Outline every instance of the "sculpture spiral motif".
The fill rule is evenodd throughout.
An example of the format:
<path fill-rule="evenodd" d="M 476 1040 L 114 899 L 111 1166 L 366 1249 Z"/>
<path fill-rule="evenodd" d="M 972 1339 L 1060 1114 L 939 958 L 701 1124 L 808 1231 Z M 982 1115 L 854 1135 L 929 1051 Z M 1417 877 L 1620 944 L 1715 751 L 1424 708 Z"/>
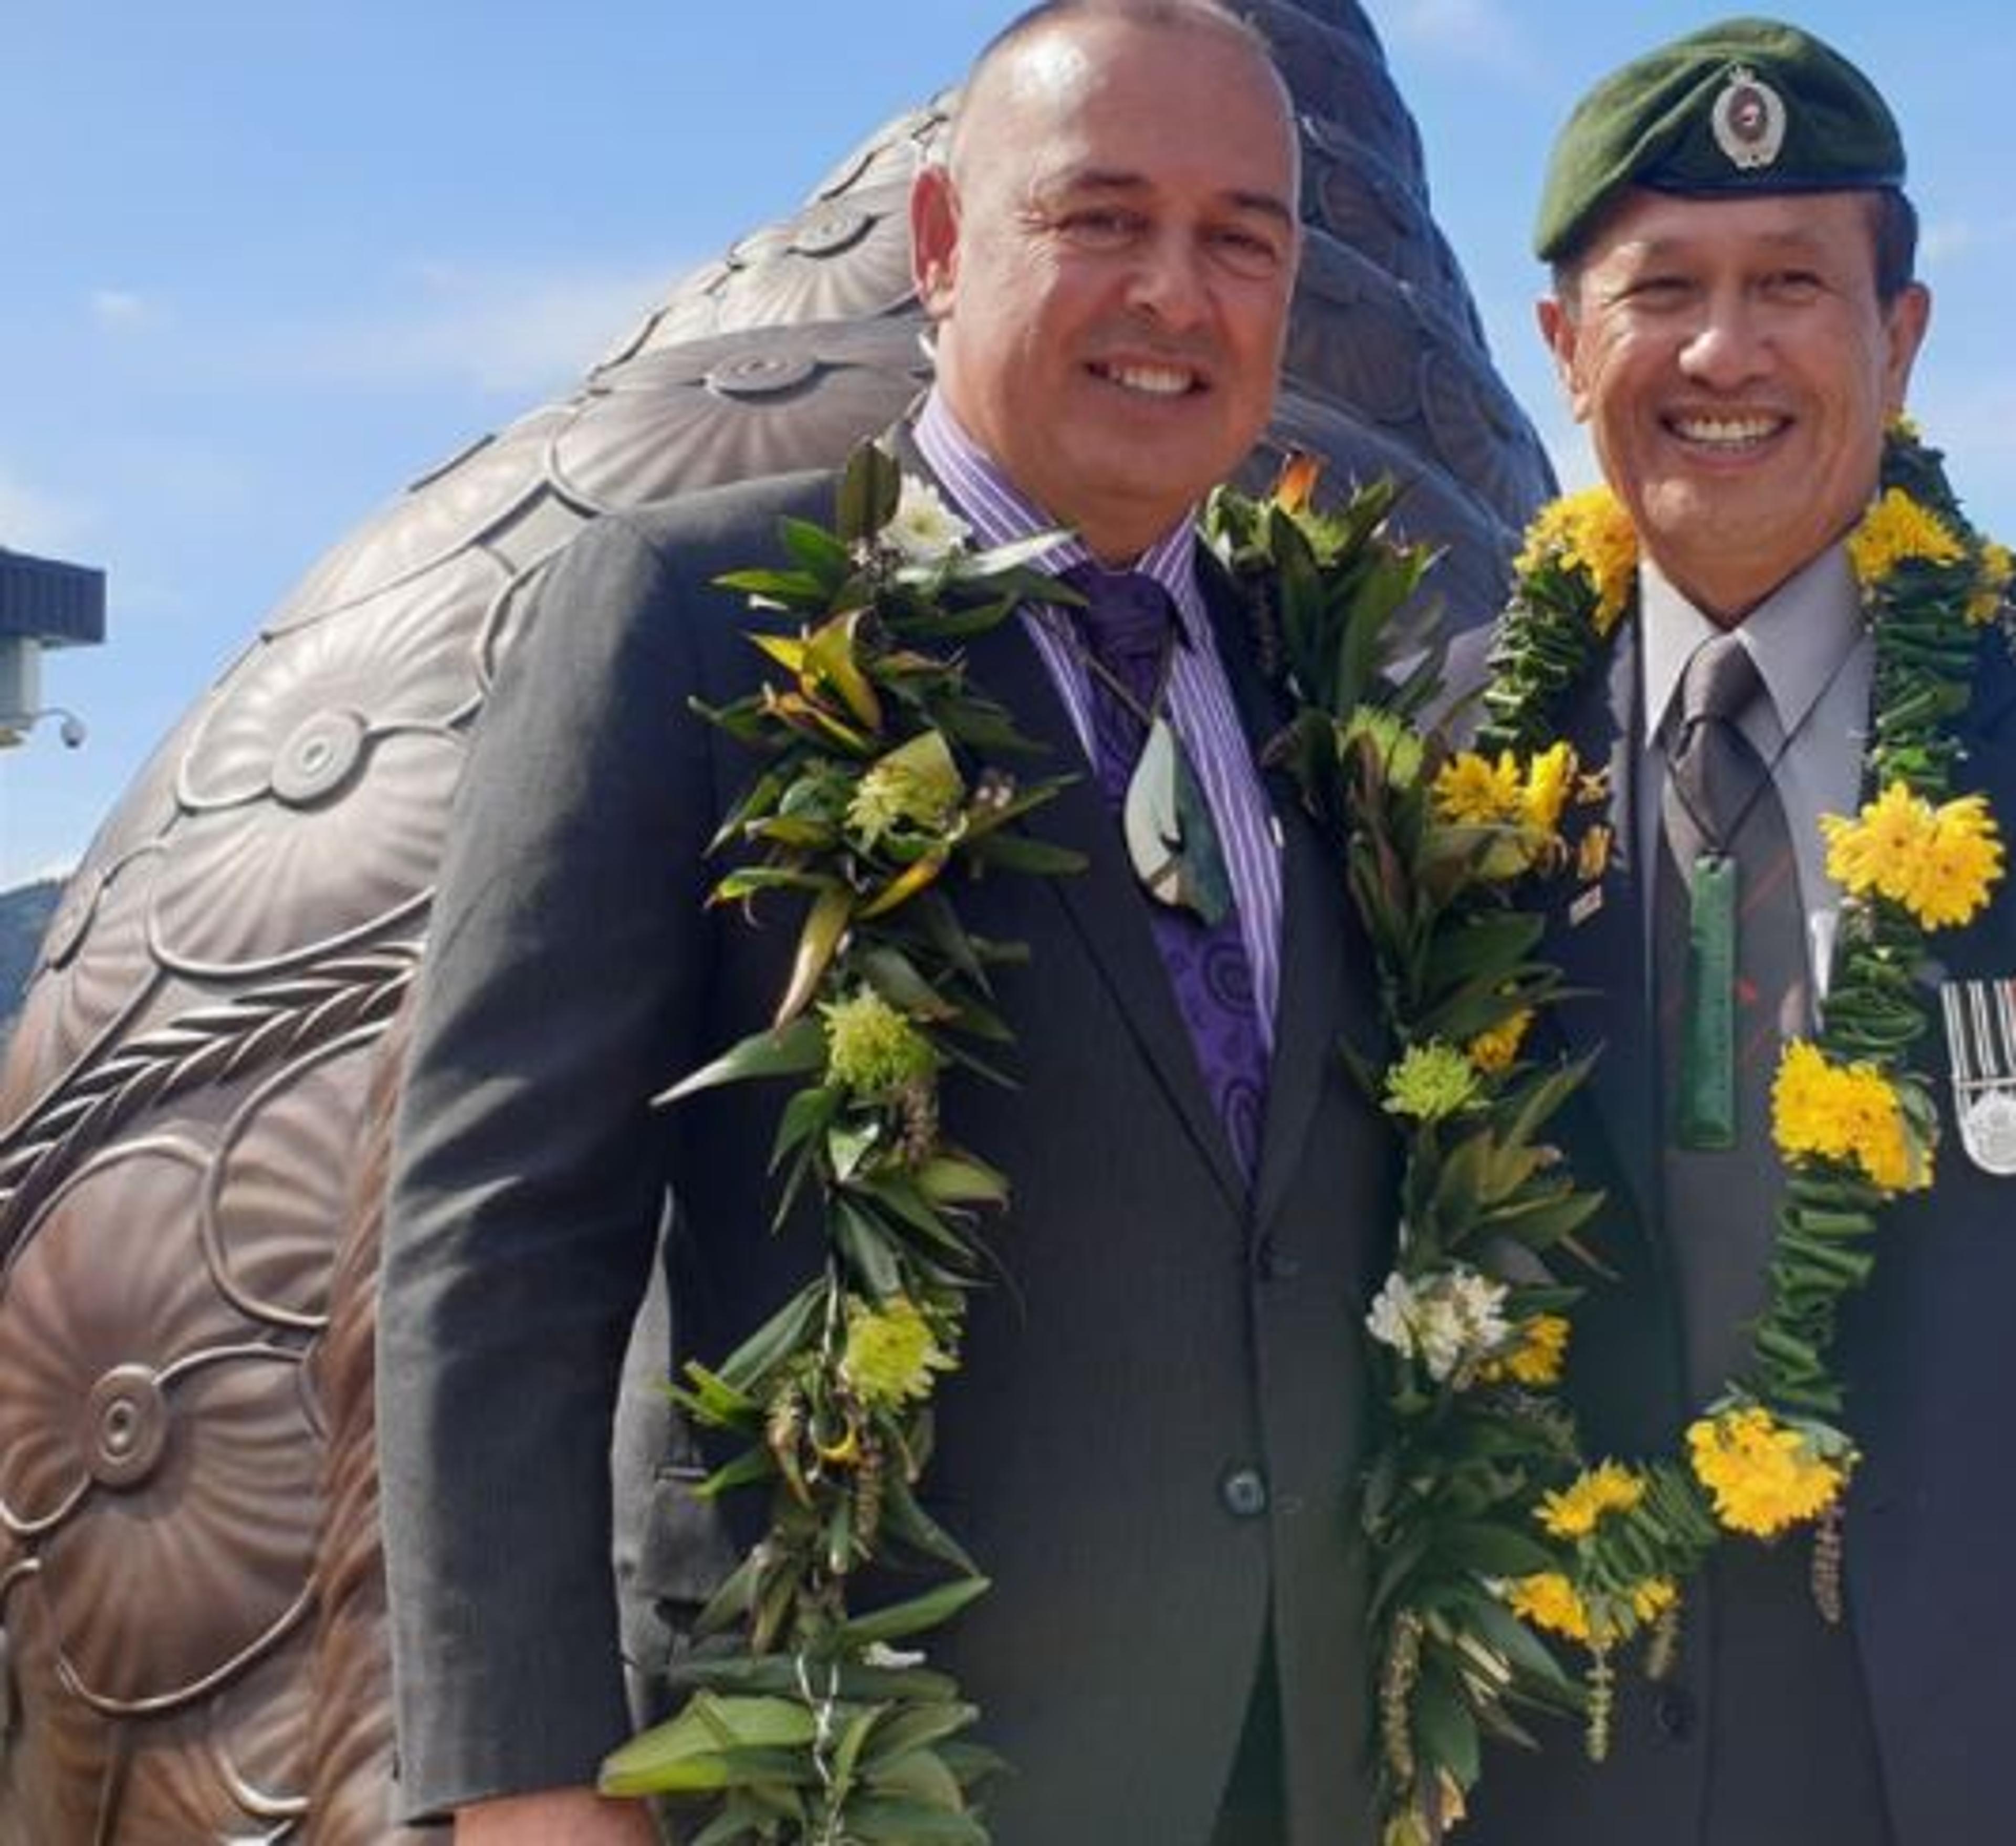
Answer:
<path fill-rule="evenodd" d="M 0 1080 L 0 1841 L 5 1846 L 269 1841 L 387 1846 L 390 1747 L 372 1450 L 371 1328 L 380 1191 L 397 1060 L 387 1031 L 415 973 L 450 797 L 496 667 L 545 563 L 595 513 L 730 480 L 827 464 L 898 415 L 925 380 L 907 273 L 906 185 L 948 118 L 943 98 L 887 126 L 844 159 L 794 218 L 745 238 L 661 303 L 567 401 L 536 410 L 424 477 L 319 561 L 144 770 L 98 835 L 52 921 Z M 1456 620 L 1478 620 L 1496 604 L 1514 531 L 1550 483 L 1537 439 L 1493 372 L 1460 272 L 1428 214 L 1418 141 L 1367 20 L 1348 0 L 1255 0 L 1301 111 L 1309 244 L 1273 441 L 1327 452 L 1338 477 L 1390 471 L 1409 480 L 1408 520 L 1449 548 L 1437 584 Z"/>

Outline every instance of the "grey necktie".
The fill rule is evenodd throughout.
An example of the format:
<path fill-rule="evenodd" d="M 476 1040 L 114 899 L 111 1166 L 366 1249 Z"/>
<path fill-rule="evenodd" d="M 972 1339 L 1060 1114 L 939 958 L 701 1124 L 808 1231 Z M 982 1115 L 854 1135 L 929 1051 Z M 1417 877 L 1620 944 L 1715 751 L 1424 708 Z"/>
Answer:
<path fill-rule="evenodd" d="M 1783 1041 L 1805 1028 L 1808 997 L 1804 917 L 1791 841 L 1772 776 L 1739 728 L 1741 714 L 1763 689 L 1755 663 L 1734 632 L 1705 642 L 1690 661 L 1682 683 L 1679 727 L 1669 739 L 1658 882 L 1656 975 L 1663 1076 L 1666 1083 L 1665 1183 L 1667 1226 L 1686 1290 L 1690 1382 L 1696 1396 L 1716 1389 L 1744 1348 L 1743 1323 L 1761 1307 L 1781 1171 L 1770 1137 L 1769 1094 Z M 1726 1112 L 1715 1095 L 1723 1071 L 1733 1077 Z"/>

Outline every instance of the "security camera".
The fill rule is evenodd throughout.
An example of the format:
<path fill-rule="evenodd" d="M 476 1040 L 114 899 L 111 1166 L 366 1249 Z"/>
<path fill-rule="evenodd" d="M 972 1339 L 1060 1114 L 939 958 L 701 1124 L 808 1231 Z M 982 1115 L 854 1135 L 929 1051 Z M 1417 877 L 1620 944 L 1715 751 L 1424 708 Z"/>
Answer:
<path fill-rule="evenodd" d="M 87 728 L 83 721 L 74 714 L 66 714 L 62 716 L 59 732 L 60 741 L 65 747 L 74 750 L 81 747 L 86 740 Z"/>

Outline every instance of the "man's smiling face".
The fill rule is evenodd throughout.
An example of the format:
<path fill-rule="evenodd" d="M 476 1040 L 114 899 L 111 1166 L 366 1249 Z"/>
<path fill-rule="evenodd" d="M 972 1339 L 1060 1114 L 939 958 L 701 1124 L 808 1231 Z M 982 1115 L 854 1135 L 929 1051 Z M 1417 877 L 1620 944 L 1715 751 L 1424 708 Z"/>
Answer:
<path fill-rule="evenodd" d="M 1012 50 L 967 100 L 950 167 L 921 178 L 912 214 L 920 293 L 937 324 L 938 378 L 952 410 L 1028 497 L 1111 563 L 1138 556 L 1244 458 L 1271 415 L 1298 252 L 1296 146 L 1280 82 L 1258 53 L 1225 31 L 1095 16 L 1064 22 Z"/>
<path fill-rule="evenodd" d="M 1876 293 L 1873 198 L 1855 192 L 1707 199 L 1631 193 L 1603 223 L 1576 265 L 1565 297 L 1542 303 L 1541 321 L 1577 419 L 1588 423 L 1603 473 L 1630 512 L 1643 549 L 1691 601 L 1726 624 L 1735 621 L 1853 525 L 1874 492 L 1885 423 L 1899 410 L 1929 310 L 1924 290 L 1911 284 L 1886 305 Z"/>

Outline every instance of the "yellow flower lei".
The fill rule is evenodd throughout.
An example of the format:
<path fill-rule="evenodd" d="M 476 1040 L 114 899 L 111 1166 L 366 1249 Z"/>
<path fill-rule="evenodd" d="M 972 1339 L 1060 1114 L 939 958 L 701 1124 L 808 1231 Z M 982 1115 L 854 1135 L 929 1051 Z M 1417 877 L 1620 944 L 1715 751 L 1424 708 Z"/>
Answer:
<path fill-rule="evenodd" d="M 1818 1528 L 1813 1587 L 1823 1614 L 1838 1617 L 1838 1517 L 1857 1452 L 1838 1420 L 1841 1394 L 1827 1365 L 1838 1303 L 1868 1279 L 1877 1209 L 1889 1197 L 1931 1184 L 1937 1118 L 1925 1080 L 1908 1055 L 1930 1024 L 1914 982 L 1928 932 L 1965 924 L 1979 913 L 2006 867 L 2000 829 L 1982 796 L 1951 797 L 1942 729 L 1967 703 L 1982 628 L 2006 614 L 2011 556 L 1965 521 L 1937 456 L 1901 421 L 1886 441 L 1881 493 L 1847 542 L 1875 640 L 1875 714 L 1864 779 L 1877 792 L 1856 816 L 1823 819 L 1828 872 L 1844 892 L 1842 929 L 1819 1038 L 1787 1045 L 1773 1087 L 1773 1135 L 1788 1172 L 1766 1307 L 1744 1369 L 1685 1431 L 1686 1463 L 1600 1464 L 1541 1498 L 1534 1517 L 1547 1536 L 1572 1545 L 1568 1562 L 1507 1582 L 1507 1607 L 1526 1623 L 1589 1648 L 1591 1753 L 1604 1754 L 1613 1649 L 1643 1628 L 1669 1632 L 1679 1590 L 1725 1533 L 1769 1538 L 1801 1524 Z M 1479 746 L 1445 768 L 1440 790 L 1450 813 L 1481 808 L 1488 788 L 1496 815 L 1511 817 L 1522 762 L 1562 747 L 1547 735 L 1560 700 L 1593 664 L 1631 605 L 1636 561 L 1627 519 L 1606 488 L 1557 501 L 1535 519 L 1517 563 L 1517 585 L 1495 643 Z"/>

